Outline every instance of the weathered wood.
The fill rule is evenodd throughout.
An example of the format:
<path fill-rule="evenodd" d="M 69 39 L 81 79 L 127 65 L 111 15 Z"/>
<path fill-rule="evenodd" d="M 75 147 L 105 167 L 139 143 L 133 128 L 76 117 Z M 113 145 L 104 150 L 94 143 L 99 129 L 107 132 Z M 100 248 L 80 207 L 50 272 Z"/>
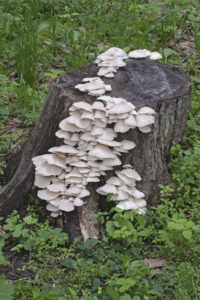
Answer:
<path fill-rule="evenodd" d="M 152 132 L 148 134 L 141 133 L 136 129 L 127 131 L 127 133 L 118 135 L 120 140 L 127 139 L 134 141 L 137 147 L 121 157 L 122 163 L 130 163 L 142 177 L 142 182 L 137 185 L 138 189 L 144 192 L 148 204 L 151 205 L 159 202 L 159 191 L 158 184 L 167 184 L 170 179 L 167 167 L 169 156 L 169 152 L 172 142 L 174 141 L 179 143 L 183 141 L 184 133 L 191 97 L 191 83 L 188 76 L 183 72 L 174 67 L 158 62 L 146 60 L 126 60 L 127 64 L 125 68 L 121 68 L 116 74 L 114 79 L 103 79 L 106 84 L 111 84 L 113 91 L 107 94 L 114 97 L 122 97 L 134 104 L 137 109 L 143 106 L 150 106 L 157 112 L 156 119 Z M 87 67 L 74 70 L 62 77 L 59 83 L 53 85 L 48 94 L 42 109 L 41 114 L 32 133 L 26 143 L 21 154 L 16 172 L 8 183 L 0 192 L 0 215 L 6 216 L 14 209 L 19 209 L 24 202 L 33 185 L 34 171 L 31 158 L 38 155 L 47 153 L 49 148 L 53 146 L 62 144 L 62 140 L 55 138 L 55 132 L 58 128 L 58 123 L 69 115 L 69 108 L 73 102 L 84 101 L 92 103 L 96 98 L 84 93 L 78 91 L 73 87 L 78 83 L 80 83 L 83 78 L 96 76 L 98 69 L 93 63 Z M 84 206 L 77 209 L 72 213 L 65 214 L 63 221 L 64 227 L 69 234 L 71 240 L 82 232 L 87 237 L 98 237 L 98 231 L 94 225 L 93 214 L 99 211 L 99 202 L 105 203 L 105 197 L 99 196 L 96 192 L 96 187 L 104 184 L 107 178 L 101 178 L 101 183 L 89 185 L 91 195 Z M 107 177 L 110 177 L 113 172 L 109 171 Z M 9 166 L 8 168 L 8 178 L 9 176 Z"/>

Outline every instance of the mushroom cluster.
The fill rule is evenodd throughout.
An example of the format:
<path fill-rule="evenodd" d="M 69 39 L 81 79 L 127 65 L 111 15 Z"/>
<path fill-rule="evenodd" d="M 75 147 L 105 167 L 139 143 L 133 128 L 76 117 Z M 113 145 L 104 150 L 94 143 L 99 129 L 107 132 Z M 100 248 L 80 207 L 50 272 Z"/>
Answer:
<path fill-rule="evenodd" d="M 122 98 L 105 96 L 104 93 L 112 90 L 111 86 L 106 84 L 98 77 L 82 79 L 85 83 L 76 85 L 75 88 L 99 98 L 91 104 L 82 101 L 74 103 L 70 108 L 69 116 L 60 122 L 59 127 L 60 129 L 55 133 L 58 138 L 64 139 L 64 145 L 50 148 L 48 154 L 37 156 L 32 159 L 35 166 L 35 180 L 34 185 L 41 189 L 38 192 L 38 197 L 43 200 L 47 201 L 47 210 L 51 211 L 51 216 L 56 217 L 62 213 L 62 211 L 69 212 L 74 210 L 76 206 L 80 206 L 84 205 L 83 198 L 90 196 L 90 191 L 86 188 L 89 182 L 99 182 L 101 176 L 106 176 L 106 171 L 111 170 L 115 167 L 121 165 L 120 155 L 127 152 L 136 146 L 134 142 L 128 140 L 118 141 L 116 139 L 118 133 L 124 133 L 131 129 L 137 128 L 144 133 L 149 133 L 151 129 L 150 125 L 155 122 L 154 115 L 155 111 L 151 108 L 147 107 L 143 107 L 136 111 L 134 105 Z M 121 171 L 116 171 L 116 175 L 107 180 L 105 185 L 97 189 L 98 193 L 103 195 L 112 194 L 112 200 L 119 201 L 118 207 L 125 210 L 131 209 L 135 209 L 140 213 L 145 212 L 146 202 L 144 199 L 144 194 L 136 189 L 136 181 L 141 179 L 138 173 L 129 165 L 125 165 Z M 102 54 L 98 56 L 95 62 L 101 67 L 98 73 L 98 76 L 113 77 L 118 68 L 125 65 L 124 59 L 129 58 L 124 51 L 119 48 L 113 47 Z M 154 55 L 152 59 L 156 59 L 156 52 L 148 53 L 148 57 Z"/>
<path fill-rule="evenodd" d="M 99 55 L 95 61 L 95 62 L 100 68 L 97 74 L 99 76 L 103 76 L 108 78 L 112 78 L 115 76 L 114 75 L 120 67 L 124 67 L 126 64 L 123 60 L 128 58 L 128 57 L 126 53 L 121 49 L 116 47 L 112 47 L 103 53 Z"/>
<path fill-rule="evenodd" d="M 162 55 L 158 52 L 150 52 L 149 50 L 145 49 L 139 49 L 137 50 L 136 50 L 129 52 L 128 57 L 131 58 L 139 59 L 144 58 L 148 58 L 152 60 L 162 59 Z"/>
<path fill-rule="evenodd" d="M 99 97 L 97 96 L 103 95 L 106 91 L 110 91 L 112 90 L 111 85 L 107 85 L 98 77 L 94 77 L 92 78 L 84 78 L 82 81 L 87 83 L 81 84 L 79 84 L 74 87 L 77 89 L 78 89 L 83 92 L 88 92 L 89 95 Z"/>
<path fill-rule="evenodd" d="M 119 171 L 115 171 L 115 172 L 117 176 L 113 176 L 109 178 L 106 182 L 106 184 L 102 186 L 97 189 L 97 192 L 102 195 L 106 195 L 111 194 L 112 196 L 111 200 L 120 202 L 117 205 L 117 207 L 122 209 L 123 210 L 128 210 L 132 209 L 137 210 L 137 213 L 140 214 L 144 213 L 146 210 L 146 201 L 142 198 L 146 195 L 143 193 L 136 189 L 136 181 L 141 181 L 141 178 L 137 172 L 133 169 L 131 165 L 124 165 L 123 170 Z"/>
<path fill-rule="evenodd" d="M 121 122 L 126 118 L 133 113 L 137 116 L 134 105 L 121 98 L 116 98 L 108 97 L 104 104 L 101 100 L 96 101 L 91 105 L 84 102 L 76 102 L 70 108 L 70 115 L 59 123 L 60 128 L 56 133 L 56 137 L 64 139 L 64 145 L 53 147 L 49 149 L 50 154 L 41 155 L 33 158 L 33 162 L 36 168 L 35 182 L 34 185 L 42 189 L 38 191 L 38 197 L 48 202 L 46 208 L 50 211 L 52 216 L 56 217 L 63 211 L 68 212 L 74 210 L 76 206 L 80 206 L 84 204 L 83 198 L 90 195 L 89 191 L 86 187 L 89 182 L 99 182 L 102 175 L 106 175 L 105 171 L 111 170 L 116 166 L 121 165 L 121 161 L 118 156 L 132 149 L 136 146 L 134 142 L 128 140 L 124 140 L 120 142 L 115 140 L 118 132 L 125 132 L 121 127 Z M 126 131 L 132 128 L 138 127 L 137 122 L 133 125 L 126 125 Z M 114 128 L 107 128 L 107 124 L 115 123 Z"/>
<path fill-rule="evenodd" d="M 126 100 L 122 98 L 118 98 L 107 96 L 102 96 L 97 98 L 98 100 L 102 100 L 106 102 L 106 106 L 108 119 L 108 124 L 115 123 L 114 130 L 116 132 L 124 133 L 128 131 L 129 129 L 133 129 L 137 127 L 140 131 L 144 133 L 148 133 L 151 131 L 151 127 L 148 125 L 155 123 L 155 119 L 153 115 L 155 112 L 152 108 L 148 107 L 143 107 L 137 111 L 135 110 L 135 106 Z"/>

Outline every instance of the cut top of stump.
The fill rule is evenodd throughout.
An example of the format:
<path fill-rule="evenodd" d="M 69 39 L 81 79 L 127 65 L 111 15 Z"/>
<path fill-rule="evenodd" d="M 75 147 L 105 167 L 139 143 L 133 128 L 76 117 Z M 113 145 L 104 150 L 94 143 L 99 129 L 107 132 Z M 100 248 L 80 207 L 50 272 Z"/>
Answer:
<path fill-rule="evenodd" d="M 186 90 L 191 87 L 191 82 L 189 76 L 187 76 L 185 72 L 173 66 L 158 62 L 145 59 L 140 60 L 132 59 L 126 59 L 126 67 L 120 68 L 113 79 L 102 78 L 106 84 L 111 84 L 112 88 L 112 92 L 108 92 L 105 94 L 114 97 L 120 97 L 129 101 L 137 107 L 146 106 L 155 106 L 161 102 L 174 99 L 184 94 Z M 63 87 L 71 87 L 74 89 L 75 84 L 81 83 L 83 78 L 88 77 L 95 77 L 98 71 L 96 65 L 92 63 L 88 66 L 73 70 L 61 78 L 60 83 Z M 90 96 L 87 94 L 76 91 L 83 99 L 88 100 Z"/>

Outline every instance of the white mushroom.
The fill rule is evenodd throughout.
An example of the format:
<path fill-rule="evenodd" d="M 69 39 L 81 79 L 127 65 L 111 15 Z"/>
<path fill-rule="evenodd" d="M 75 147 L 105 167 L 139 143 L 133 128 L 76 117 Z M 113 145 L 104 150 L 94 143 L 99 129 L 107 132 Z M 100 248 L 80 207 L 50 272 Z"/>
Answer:
<path fill-rule="evenodd" d="M 67 199 L 64 199 L 60 201 L 58 205 L 59 210 L 60 210 L 64 211 L 69 212 L 74 210 L 74 206 L 72 202 Z"/>
<path fill-rule="evenodd" d="M 116 155 L 105 145 L 98 144 L 90 151 L 89 151 L 88 155 L 91 156 L 96 157 L 98 159 L 115 158 L 116 158 Z"/>
<path fill-rule="evenodd" d="M 151 52 L 149 58 L 152 60 L 162 59 L 162 55 L 158 52 Z"/>
<path fill-rule="evenodd" d="M 132 51 L 128 54 L 129 58 L 145 58 L 149 56 L 150 56 L 151 52 L 145 49 L 138 49 L 140 50 L 136 50 Z"/>
<path fill-rule="evenodd" d="M 58 197 L 59 193 L 60 192 L 52 192 L 46 189 L 41 189 L 43 190 L 39 190 L 37 194 L 40 199 L 48 201 L 52 200 Z"/>
<path fill-rule="evenodd" d="M 116 186 L 115 186 L 111 184 L 105 184 L 105 185 L 100 187 L 97 189 L 97 193 L 101 194 L 101 195 L 116 194 L 117 194 L 117 190 Z"/>
<path fill-rule="evenodd" d="M 47 186 L 47 189 L 52 192 L 64 192 L 66 191 L 66 187 L 64 183 L 60 182 L 56 182 L 56 183 L 51 184 Z"/>
<path fill-rule="evenodd" d="M 48 201 L 47 210 L 51 211 L 51 216 L 56 217 L 63 213 L 62 211 L 69 212 L 74 210 L 76 206 L 81 206 L 85 203 L 80 199 L 89 196 L 91 192 L 86 189 L 87 184 L 91 182 L 100 182 L 100 177 L 106 175 L 105 171 L 113 170 L 113 167 L 120 165 L 121 161 L 118 156 L 122 153 L 128 151 L 136 146 L 134 142 L 128 140 L 116 141 L 118 132 L 124 133 L 136 127 L 141 131 L 146 133 L 152 130 L 149 126 L 155 122 L 153 115 L 155 112 L 152 108 L 146 107 L 142 107 L 136 112 L 133 104 L 122 98 L 113 97 L 102 95 L 107 91 L 112 91 L 111 85 L 107 85 L 98 77 L 90 77 L 82 79 L 83 83 L 74 86 L 81 91 L 86 92 L 90 95 L 98 97 L 92 104 L 82 101 L 75 102 L 69 109 L 69 116 L 60 122 L 59 126 L 60 128 L 56 133 L 57 138 L 63 138 L 65 145 L 49 148 L 50 154 L 41 155 L 33 158 L 33 163 L 36 168 L 35 185 L 43 189 L 38 191 L 38 197 L 44 200 Z M 122 171 L 115 171 L 116 175 L 107 180 L 105 185 L 96 189 L 100 194 L 105 195 L 112 194 L 112 200 L 121 202 L 116 206 L 125 209 L 137 209 L 138 214 L 146 212 L 146 202 L 143 198 L 145 194 L 136 189 L 136 181 L 141 179 L 138 173 L 129 165 L 124 165 Z M 125 52 L 121 48 L 112 47 L 105 52 L 99 55 L 95 62 L 101 67 L 97 75 L 112 78 L 119 67 L 125 66 L 124 59 L 128 58 Z M 144 49 L 130 52 L 129 57 L 142 58 L 147 56 L 151 59 L 157 59 L 161 58 L 159 53 L 149 51 Z M 114 124 L 114 128 L 109 128 Z"/>
<path fill-rule="evenodd" d="M 40 188 L 46 188 L 47 186 L 48 185 L 49 185 L 53 177 L 54 176 L 43 176 L 37 173 L 36 172 L 35 177 L 34 185 Z"/>

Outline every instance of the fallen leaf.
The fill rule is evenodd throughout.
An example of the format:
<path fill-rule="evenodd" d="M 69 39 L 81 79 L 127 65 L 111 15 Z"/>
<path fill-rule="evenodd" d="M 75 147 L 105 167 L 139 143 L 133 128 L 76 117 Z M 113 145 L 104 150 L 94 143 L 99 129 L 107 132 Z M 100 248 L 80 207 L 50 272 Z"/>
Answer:
<path fill-rule="evenodd" d="M 148 265 L 150 269 L 160 268 L 164 266 L 166 266 L 167 263 L 165 259 L 155 259 L 147 258 L 143 260 L 145 264 L 147 264 Z"/>

